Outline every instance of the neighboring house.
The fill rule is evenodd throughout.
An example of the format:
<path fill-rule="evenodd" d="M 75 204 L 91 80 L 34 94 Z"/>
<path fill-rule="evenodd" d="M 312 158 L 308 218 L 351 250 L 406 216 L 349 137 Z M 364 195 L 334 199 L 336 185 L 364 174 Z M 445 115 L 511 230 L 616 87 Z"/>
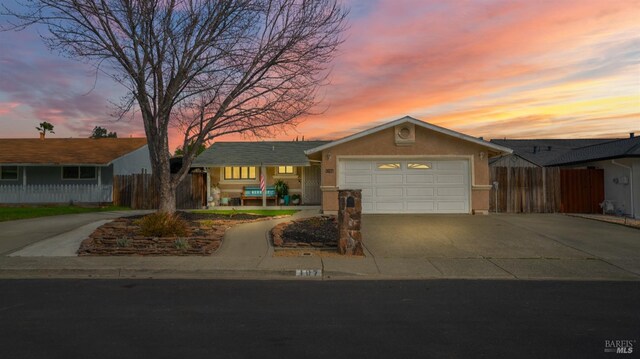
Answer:
<path fill-rule="evenodd" d="M 614 212 L 640 219 L 640 139 L 632 133 L 629 138 L 623 139 L 549 139 L 527 140 L 494 140 L 490 142 L 513 149 L 513 154 L 490 159 L 490 167 L 559 167 L 567 169 L 592 169 L 603 170 L 603 187 L 604 199 L 613 205 Z"/>
<path fill-rule="evenodd" d="M 113 176 L 151 171 L 151 167 L 146 138 L 59 139 L 0 139 L 0 203 L 53 203 L 76 202 L 112 202 Z"/>
<path fill-rule="evenodd" d="M 362 189 L 363 197 L 362 204 L 364 213 L 487 213 L 489 206 L 489 193 L 490 189 L 488 159 L 492 156 L 512 153 L 508 148 L 457 132 L 430 124 L 408 116 L 335 141 L 267 142 L 217 142 L 194 160 L 193 166 L 206 168 L 210 184 L 219 187 L 223 194 L 232 197 L 240 197 L 245 186 L 259 187 L 260 173 L 266 173 L 266 184 L 271 186 L 276 179 L 286 180 L 290 187 L 290 193 L 301 193 L 303 204 L 321 204 L 324 213 L 336 213 L 338 209 L 338 189 Z"/>

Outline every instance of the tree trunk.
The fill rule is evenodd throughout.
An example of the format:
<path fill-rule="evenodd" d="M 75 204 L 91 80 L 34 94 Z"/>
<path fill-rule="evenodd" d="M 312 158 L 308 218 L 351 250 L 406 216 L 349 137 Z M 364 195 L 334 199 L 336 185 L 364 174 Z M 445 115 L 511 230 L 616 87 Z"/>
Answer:
<path fill-rule="evenodd" d="M 168 136 L 164 133 L 159 133 L 154 129 L 150 131 L 146 128 L 148 142 L 153 174 L 157 187 L 159 203 L 158 211 L 165 213 L 174 213 L 176 210 L 176 191 L 177 183 L 172 182 L 172 177 L 170 169 L 170 162 L 168 140 Z M 145 125 L 149 122 L 145 121 Z"/>
<path fill-rule="evenodd" d="M 172 181 L 172 176 L 170 171 L 169 156 L 161 154 L 169 153 L 165 150 L 158 156 L 156 166 L 153 166 L 154 176 L 156 180 L 159 199 L 159 206 L 158 211 L 165 213 L 174 213 L 176 210 L 176 189 L 177 185 Z"/>
<path fill-rule="evenodd" d="M 170 173 L 167 175 L 162 174 L 156 177 L 159 181 L 158 185 L 159 201 L 159 205 L 158 212 L 169 213 L 174 213 L 176 210 L 176 188 L 172 184 L 170 180 Z"/>

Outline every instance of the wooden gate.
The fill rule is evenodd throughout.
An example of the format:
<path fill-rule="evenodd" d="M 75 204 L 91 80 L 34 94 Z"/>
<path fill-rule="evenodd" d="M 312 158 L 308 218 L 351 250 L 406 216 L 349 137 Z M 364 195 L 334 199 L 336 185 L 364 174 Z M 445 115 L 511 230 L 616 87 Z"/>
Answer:
<path fill-rule="evenodd" d="M 600 203 L 604 201 L 604 169 L 562 169 L 560 173 L 561 175 L 561 212 L 566 213 L 601 213 Z"/>
<path fill-rule="evenodd" d="M 498 182 L 498 188 L 493 188 L 490 192 L 490 211 L 505 213 L 552 213 L 560 211 L 560 168 L 522 167 L 490 167 L 491 183 Z"/>

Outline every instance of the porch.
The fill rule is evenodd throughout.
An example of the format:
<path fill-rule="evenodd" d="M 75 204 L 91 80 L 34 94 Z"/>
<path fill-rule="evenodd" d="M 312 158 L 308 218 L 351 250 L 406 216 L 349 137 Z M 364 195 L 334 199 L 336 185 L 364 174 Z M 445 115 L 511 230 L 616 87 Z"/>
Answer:
<path fill-rule="evenodd" d="M 322 201 L 322 194 L 320 188 L 321 167 L 319 159 L 311 160 L 306 156 L 305 151 L 319 146 L 327 141 L 259 141 L 257 142 L 216 142 L 203 152 L 194 160 L 192 167 L 201 168 L 206 172 L 207 204 L 211 206 L 218 206 L 225 203 L 234 207 L 258 206 L 263 208 L 269 206 L 279 207 L 281 198 L 272 194 L 276 183 L 287 185 L 290 204 L 294 203 L 293 198 L 299 200 L 298 205 L 320 205 Z M 261 179 L 271 191 L 270 195 L 261 190 Z M 245 195 L 248 188 L 251 196 Z"/>
<path fill-rule="evenodd" d="M 289 208 L 312 209 L 320 208 L 321 201 L 320 180 L 320 164 L 310 164 L 306 166 L 280 165 L 248 165 L 242 166 L 205 167 L 207 183 L 207 201 L 208 207 L 241 207 L 245 209 L 285 209 Z M 280 195 L 276 189 L 280 186 L 286 187 L 284 196 Z M 261 181 L 264 177 L 266 191 L 261 191 Z"/>
<path fill-rule="evenodd" d="M 217 206 L 209 207 L 209 209 L 230 210 L 238 209 L 245 210 L 301 210 L 299 211 L 308 210 L 321 210 L 321 205 L 290 205 L 289 206 L 283 205 L 266 205 L 268 206 L 255 205 L 233 206 L 229 205 L 225 206 Z"/>

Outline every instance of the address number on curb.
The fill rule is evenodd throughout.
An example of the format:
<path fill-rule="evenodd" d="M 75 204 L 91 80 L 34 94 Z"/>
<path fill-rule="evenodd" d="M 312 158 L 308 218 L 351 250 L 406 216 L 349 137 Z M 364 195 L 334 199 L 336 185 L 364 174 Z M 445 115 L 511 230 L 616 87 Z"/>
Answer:
<path fill-rule="evenodd" d="M 297 269 L 296 272 L 296 276 L 303 277 L 318 277 L 322 276 L 322 270 L 318 269 L 317 270 L 313 269 Z"/>

